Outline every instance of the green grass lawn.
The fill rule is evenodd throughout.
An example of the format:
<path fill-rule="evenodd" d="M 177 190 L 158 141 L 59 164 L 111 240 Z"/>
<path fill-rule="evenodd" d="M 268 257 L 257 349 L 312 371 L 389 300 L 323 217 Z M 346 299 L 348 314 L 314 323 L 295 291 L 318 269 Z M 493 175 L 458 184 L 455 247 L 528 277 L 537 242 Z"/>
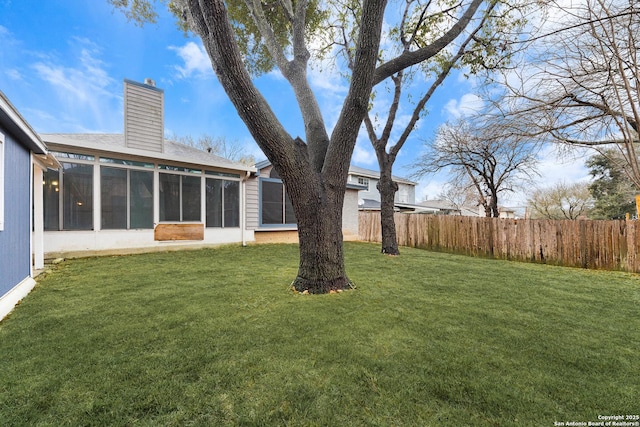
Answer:
<path fill-rule="evenodd" d="M 37 287 L 0 326 L 0 426 L 158 425 L 353 426 L 553 426 L 555 421 L 598 421 L 598 415 L 640 414 L 640 276 L 625 273 L 592 271 L 481 259 L 404 248 L 400 257 L 381 256 L 378 245 L 348 242 L 345 249 L 348 273 L 358 289 L 333 295 L 303 295 L 291 293 L 289 286 L 297 271 L 297 246 L 271 245 L 71 260 L 39 280 Z"/>

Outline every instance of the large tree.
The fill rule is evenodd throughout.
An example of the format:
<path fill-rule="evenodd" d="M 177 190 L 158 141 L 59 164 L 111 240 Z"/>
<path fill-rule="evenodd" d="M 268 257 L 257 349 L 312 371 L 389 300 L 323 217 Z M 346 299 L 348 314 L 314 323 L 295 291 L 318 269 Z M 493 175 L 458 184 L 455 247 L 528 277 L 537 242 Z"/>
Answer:
<path fill-rule="evenodd" d="M 414 67 L 403 69 L 392 75 L 384 83 L 384 87 L 374 90 L 369 111 L 364 120 L 367 134 L 376 154 L 380 173 L 377 185 L 381 200 L 381 252 L 393 255 L 399 255 L 394 217 L 395 207 L 395 195 L 399 187 L 393 180 L 393 166 L 400 151 L 418 126 L 419 120 L 426 115 L 429 101 L 453 70 L 464 67 L 467 74 L 505 66 L 512 51 L 509 41 L 518 37 L 516 29 L 525 24 L 524 14 L 528 6 L 529 0 L 493 0 L 486 3 L 467 24 L 461 35 L 436 55 Z M 399 3 L 402 7 L 398 25 L 388 28 L 385 48 L 380 54 L 383 59 L 424 46 L 449 31 L 452 25 L 457 24 L 462 10 L 467 7 L 465 2 L 404 0 Z M 340 18 L 335 26 L 341 29 L 340 48 L 349 65 L 353 64 L 352 47 L 354 43 L 350 38 L 354 32 L 344 30 L 358 20 L 354 17 L 359 12 L 359 8 L 343 8 L 351 13 L 338 14 Z M 344 7 L 345 2 L 338 0 L 332 4 Z M 400 114 L 406 115 L 404 120 L 397 120 Z"/>
<path fill-rule="evenodd" d="M 460 189 L 465 182 L 467 187 L 475 189 L 479 205 L 483 206 L 487 217 L 499 217 L 499 194 L 513 191 L 517 187 L 531 181 L 536 173 L 538 145 L 530 142 L 518 135 L 510 134 L 496 123 L 463 119 L 453 124 L 449 123 L 440 126 L 434 139 L 425 143 L 425 151 L 414 164 L 415 176 L 431 175 L 441 172 L 447 173 Z"/>
<path fill-rule="evenodd" d="M 291 198 L 298 224 L 300 256 L 298 273 L 292 285 L 297 290 L 324 294 L 330 290 L 348 288 L 351 284 L 345 273 L 342 229 L 342 209 L 349 164 L 361 124 L 367 112 L 373 86 L 402 70 L 429 59 L 444 49 L 460 34 L 482 5 L 491 2 L 487 0 L 462 0 L 455 12 L 456 20 L 445 33 L 422 46 L 415 46 L 383 61 L 379 56 L 384 14 L 387 4 L 386 0 L 365 0 L 356 3 L 360 11 L 355 17 L 358 23 L 349 75 L 349 88 L 337 121 L 330 133 L 307 75 L 311 52 L 307 45 L 326 14 L 314 0 L 283 0 L 268 2 L 257 0 L 174 0 L 169 3 L 170 8 L 181 18 L 184 25 L 200 37 L 222 86 L 255 140 L 281 177 Z M 294 136 L 288 133 L 253 82 L 251 72 L 267 70 L 275 66 L 292 87 L 304 122 L 305 136 Z M 153 0 L 109 0 L 115 5 L 123 9 L 132 17 L 141 21 L 153 19 L 153 10 L 146 6 Z"/>
<path fill-rule="evenodd" d="M 624 219 L 627 214 L 634 214 L 636 210 L 633 185 L 627 177 L 624 168 L 629 166 L 626 161 L 616 149 L 609 149 L 590 157 L 587 162 L 587 166 L 593 179 L 589 189 L 595 202 L 591 217 L 595 219 Z"/>

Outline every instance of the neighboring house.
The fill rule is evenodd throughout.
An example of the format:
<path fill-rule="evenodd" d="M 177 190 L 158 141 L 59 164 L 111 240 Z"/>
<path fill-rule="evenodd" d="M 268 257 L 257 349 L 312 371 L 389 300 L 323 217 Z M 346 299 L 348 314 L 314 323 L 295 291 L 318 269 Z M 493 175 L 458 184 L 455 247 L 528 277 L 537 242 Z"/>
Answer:
<path fill-rule="evenodd" d="M 485 217 L 486 215 L 484 206 L 480 205 L 474 206 L 462 206 L 458 207 L 451 202 L 446 200 L 427 200 L 417 204 L 419 208 L 415 212 L 429 213 L 433 213 L 441 215 L 453 215 L 479 217 Z M 512 219 L 516 217 L 514 209 L 503 207 L 499 207 L 499 217 Z"/>
<path fill-rule="evenodd" d="M 508 219 L 514 219 L 516 218 L 516 214 L 514 209 L 506 207 L 499 207 L 499 218 Z"/>
<path fill-rule="evenodd" d="M 257 174 L 247 182 L 247 228 L 253 230 L 256 242 L 297 241 L 297 230 L 296 221 L 292 206 L 281 179 L 269 161 L 265 160 L 256 164 Z M 348 183 L 343 206 L 343 221 L 342 228 L 344 240 L 356 240 L 358 235 L 358 192 L 365 190 L 366 186 L 352 183 Z"/>
<path fill-rule="evenodd" d="M 482 206 L 480 210 L 475 206 L 457 206 L 451 202 L 446 200 L 427 200 L 422 202 L 418 203 L 419 209 L 418 207 L 417 211 L 432 213 L 443 215 L 473 216 L 484 216 L 484 209 Z"/>
<path fill-rule="evenodd" d="M 37 134 L 9 101 L 0 90 L 0 319 L 4 318 L 13 308 L 35 286 L 34 271 L 44 267 L 42 197 L 42 176 L 47 167 L 55 167 L 55 161 L 48 155 L 46 146 Z"/>
<path fill-rule="evenodd" d="M 354 166 L 350 166 L 348 180 L 348 184 L 364 186 L 366 188 L 359 193 L 360 200 L 359 205 L 361 210 L 379 210 L 381 197 L 377 188 L 377 184 L 379 180 L 379 172 Z M 417 183 L 397 176 L 393 176 L 393 180 L 398 184 L 398 190 L 395 195 L 395 206 L 397 210 L 415 210 L 415 188 Z"/>
<path fill-rule="evenodd" d="M 461 208 L 458 207 L 451 202 L 446 200 L 426 200 L 416 204 L 420 207 L 416 211 L 423 213 L 432 213 L 440 215 L 462 215 Z"/>
<path fill-rule="evenodd" d="M 61 164 L 60 170 L 47 170 L 44 179 L 44 240 L 47 257 L 65 257 L 95 253 L 116 253 L 206 246 L 225 243 L 243 243 L 254 240 L 253 230 L 246 227 L 246 182 L 255 168 L 230 161 L 198 149 L 164 139 L 164 93 L 148 79 L 145 84 L 124 80 L 124 134 L 41 134 L 42 138 Z"/>

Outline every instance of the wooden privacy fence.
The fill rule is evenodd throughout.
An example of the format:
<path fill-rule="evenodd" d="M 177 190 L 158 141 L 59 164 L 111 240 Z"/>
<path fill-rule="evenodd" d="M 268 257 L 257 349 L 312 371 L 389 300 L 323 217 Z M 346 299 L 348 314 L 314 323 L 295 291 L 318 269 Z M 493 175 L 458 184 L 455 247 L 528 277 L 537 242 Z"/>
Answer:
<path fill-rule="evenodd" d="M 608 221 L 576 220 L 528 220 L 397 213 L 395 217 L 398 245 L 440 251 L 502 259 L 526 261 L 585 268 L 640 272 L 640 222 L 616 220 Z M 359 216 L 359 238 L 364 241 L 381 242 L 380 212 L 360 211 Z"/>

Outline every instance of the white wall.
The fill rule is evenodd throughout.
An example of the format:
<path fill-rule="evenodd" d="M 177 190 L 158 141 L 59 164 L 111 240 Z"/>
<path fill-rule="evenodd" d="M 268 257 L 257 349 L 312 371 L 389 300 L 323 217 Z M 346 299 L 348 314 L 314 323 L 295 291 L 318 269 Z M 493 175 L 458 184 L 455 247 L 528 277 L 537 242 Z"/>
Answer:
<path fill-rule="evenodd" d="M 345 195 L 342 216 L 343 214 L 342 223 L 342 228 L 345 233 L 350 233 L 356 236 L 358 235 L 358 226 L 359 222 L 358 215 L 359 214 L 358 207 L 359 192 L 356 190 L 351 190 L 347 189 Z"/>
<path fill-rule="evenodd" d="M 205 228 L 204 240 L 190 241 L 179 240 L 175 241 L 154 241 L 154 230 L 113 230 L 87 231 L 45 231 L 44 236 L 44 245 L 46 249 L 45 258 L 84 256 L 103 253 L 122 253 L 150 251 L 192 246 L 193 248 L 223 244 L 240 243 L 242 239 L 242 230 L 238 228 Z M 245 241 L 251 242 L 255 240 L 253 230 L 245 230 Z"/>

